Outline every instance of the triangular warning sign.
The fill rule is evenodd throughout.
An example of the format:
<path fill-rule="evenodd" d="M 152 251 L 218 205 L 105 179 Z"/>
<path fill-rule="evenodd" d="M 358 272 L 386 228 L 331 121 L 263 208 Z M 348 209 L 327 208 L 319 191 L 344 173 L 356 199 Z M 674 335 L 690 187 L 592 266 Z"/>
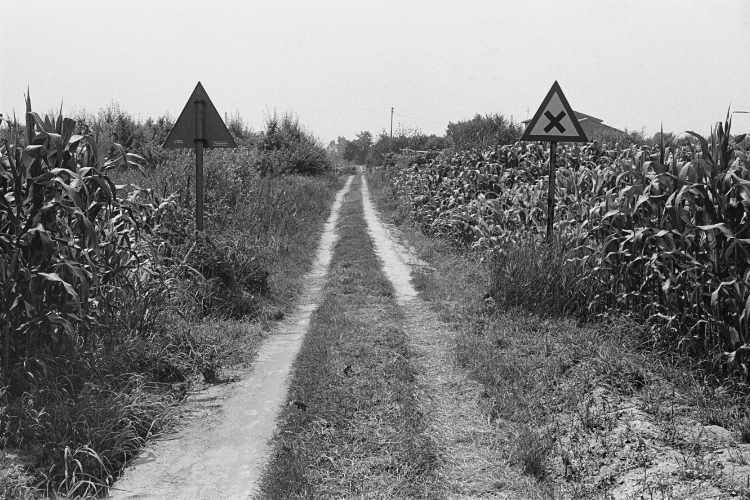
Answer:
<path fill-rule="evenodd" d="M 564 95 L 557 81 L 555 81 L 543 101 L 540 107 L 528 124 L 521 140 L 529 141 L 589 142 L 575 114 Z"/>
<path fill-rule="evenodd" d="M 212 148 L 220 147 L 231 148 L 237 147 L 233 137 L 199 81 L 176 122 L 170 131 L 163 146 L 170 149 L 193 147 L 196 140 L 202 140 L 205 147 Z"/>

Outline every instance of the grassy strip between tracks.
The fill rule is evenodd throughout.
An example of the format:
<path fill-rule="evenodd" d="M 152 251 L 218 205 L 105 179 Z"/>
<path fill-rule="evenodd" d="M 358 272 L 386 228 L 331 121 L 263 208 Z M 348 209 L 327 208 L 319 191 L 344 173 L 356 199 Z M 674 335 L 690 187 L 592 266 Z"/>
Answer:
<path fill-rule="evenodd" d="M 282 414 L 271 460 L 262 484 L 263 498 L 342 497 L 358 496 L 390 498 L 409 496 L 432 496 L 433 474 L 436 461 L 433 444 L 423 436 L 424 421 L 414 398 L 415 378 L 405 335 L 400 325 L 402 316 L 394 300 L 392 288 L 381 270 L 362 217 L 361 195 L 356 181 L 342 208 L 338 229 L 340 238 L 336 246 L 323 301 L 313 317 L 310 328 L 295 364 L 289 395 L 289 403 Z"/>
<path fill-rule="evenodd" d="M 507 446 L 507 464 L 536 479 L 538 488 L 532 491 L 520 483 L 505 486 L 519 498 L 552 497 L 556 498 L 643 497 L 665 498 L 706 497 L 726 498 L 747 494 L 750 448 L 745 395 L 715 385 L 678 359 L 663 356 L 643 346 L 639 325 L 620 317 L 605 323 L 578 324 L 572 319 L 538 315 L 520 307 L 505 308 L 486 297 L 491 285 L 491 264 L 481 260 L 480 255 L 437 238 L 428 238 L 409 222 L 408 213 L 394 197 L 387 180 L 376 170 L 367 177 L 374 199 L 387 221 L 395 222 L 405 240 L 431 267 L 415 272 L 414 283 L 423 298 L 458 332 L 455 349 L 458 359 L 485 388 L 482 407 Z"/>

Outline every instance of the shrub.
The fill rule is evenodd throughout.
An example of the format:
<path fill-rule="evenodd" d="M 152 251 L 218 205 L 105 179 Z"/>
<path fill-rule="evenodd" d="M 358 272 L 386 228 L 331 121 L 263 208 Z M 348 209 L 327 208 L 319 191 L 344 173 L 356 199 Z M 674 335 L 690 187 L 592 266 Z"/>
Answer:
<path fill-rule="evenodd" d="M 520 138 L 523 127 L 508 120 L 501 114 L 490 114 L 483 116 L 476 114 L 471 120 L 467 120 L 448 123 L 446 136 L 458 149 L 483 148 L 496 145 L 512 143 Z"/>
<path fill-rule="evenodd" d="M 262 175 L 288 173 L 311 174 L 321 174 L 332 169 L 330 161 L 324 148 L 315 138 L 303 129 L 298 120 L 289 115 L 284 115 L 280 118 L 275 114 L 267 120 L 265 131 L 260 141 L 259 148 L 261 155 L 259 166 Z"/>

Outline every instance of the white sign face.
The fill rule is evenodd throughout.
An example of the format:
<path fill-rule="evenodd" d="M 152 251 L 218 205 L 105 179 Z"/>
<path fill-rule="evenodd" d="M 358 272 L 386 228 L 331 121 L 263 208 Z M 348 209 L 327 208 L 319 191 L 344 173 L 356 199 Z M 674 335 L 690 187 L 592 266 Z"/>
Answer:
<path fill-rule="evenodd" d="M 528 124 L 521 140 L 537 140 L 571 142 L 589 142 L 574 113 L 557 82 L 555 82 L 542 103 L 539 109 Z"/>

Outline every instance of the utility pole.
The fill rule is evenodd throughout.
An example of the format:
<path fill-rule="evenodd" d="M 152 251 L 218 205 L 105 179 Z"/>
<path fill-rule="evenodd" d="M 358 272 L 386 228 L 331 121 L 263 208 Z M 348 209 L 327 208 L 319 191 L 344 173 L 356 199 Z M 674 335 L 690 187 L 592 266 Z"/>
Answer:
<path fill-rule="evenodd" d="M 392 141 L 393 135 L 393 122 L 394 108 L 392 105 L 391 110 L 390 129 L 390 138 Z"/>

